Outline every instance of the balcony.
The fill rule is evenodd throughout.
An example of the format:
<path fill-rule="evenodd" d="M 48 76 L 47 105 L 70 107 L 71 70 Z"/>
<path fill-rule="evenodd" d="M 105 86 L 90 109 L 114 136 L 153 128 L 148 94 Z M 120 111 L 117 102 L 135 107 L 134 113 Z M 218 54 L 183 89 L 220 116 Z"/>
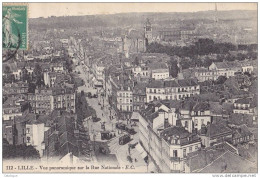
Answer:
<path fill-rule="evenodd" d="M 180 162 L 180 158 L 178 157 L 170 157 L 170 161 L 175 162 Z"/>

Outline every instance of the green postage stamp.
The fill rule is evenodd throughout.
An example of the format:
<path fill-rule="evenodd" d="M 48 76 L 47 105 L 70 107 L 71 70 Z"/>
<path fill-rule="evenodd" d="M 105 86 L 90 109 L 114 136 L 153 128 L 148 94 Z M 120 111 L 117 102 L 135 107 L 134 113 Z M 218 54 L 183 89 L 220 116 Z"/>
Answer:
<path fill-rule="evenodd" d="M 26 5 L 20 5 L 14 4 L 8 3 L 10 4 L 4 4 L 2 10 L 2 33 L 2 41 L 3 49 L 14 49 L 18 50 L 19 49 L 23 50 L 27 49 L 28 45 L 28 32 L 27 34 L 28 28 L 28 6 Z"/>

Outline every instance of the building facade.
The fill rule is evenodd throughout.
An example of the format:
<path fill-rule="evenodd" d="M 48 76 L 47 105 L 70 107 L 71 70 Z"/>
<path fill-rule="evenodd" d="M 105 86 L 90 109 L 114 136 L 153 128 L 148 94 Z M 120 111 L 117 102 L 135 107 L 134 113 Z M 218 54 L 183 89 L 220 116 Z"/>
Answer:
<path fill-rule="evenodd" d="M 75 113 L 75 105 L 76 95 L 74 89 L 70 88 L 61 88 L 55 87 L 57 88 L 39 88 L 35 89 L 35 93 L 29 93 L 28 96 L 28 101 L 29 101 L 32 108 L 32 112 L 38 114 L 49 114 L 55 109 L 63 109 L 69 112 L 71 112 Z"/>
<path fill-rule="evenodd" d="M 191 97 L 200 94 L 200 87 L 196 80 L 192 79 L 184 79 L 182 80 L 167 80 L 163 81 L 161 80 L 155 81 L 157 80 L 152 81 L 146 88 L 147 103 L 148 102 L 156 100 L 181 100 L 182 98 Z"/>

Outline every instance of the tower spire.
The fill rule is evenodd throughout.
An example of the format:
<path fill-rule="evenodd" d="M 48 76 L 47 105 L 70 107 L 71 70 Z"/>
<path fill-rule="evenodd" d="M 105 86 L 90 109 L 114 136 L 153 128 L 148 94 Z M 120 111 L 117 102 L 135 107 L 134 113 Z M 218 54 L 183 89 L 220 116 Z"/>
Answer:
<path fill-rule="evenodd" d="M 218 21 L 217 12 L 218 11 L 217 8 L 217 3 L 215 3 L 215 23 L 219 22 Z"/>

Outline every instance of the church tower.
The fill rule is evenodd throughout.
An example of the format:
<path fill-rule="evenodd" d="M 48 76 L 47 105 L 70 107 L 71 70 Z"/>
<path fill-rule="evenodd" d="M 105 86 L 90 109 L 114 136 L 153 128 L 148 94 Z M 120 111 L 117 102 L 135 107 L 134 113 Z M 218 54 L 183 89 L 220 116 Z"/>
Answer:
<path fill-rule="evenodd" d="M 215 9 L 214 16 L 214 20 L 215 26 L 218 22 L 218 14 L 217 3 L 215 3 Z"/>
<path fill-rule="evenodd" d="M 152 41 L 152 29 L 151 24 L 148 18 L 147 19 L 144 26 L 144 33 L 145 39 L 147 43 L 151 43 Z"/>

